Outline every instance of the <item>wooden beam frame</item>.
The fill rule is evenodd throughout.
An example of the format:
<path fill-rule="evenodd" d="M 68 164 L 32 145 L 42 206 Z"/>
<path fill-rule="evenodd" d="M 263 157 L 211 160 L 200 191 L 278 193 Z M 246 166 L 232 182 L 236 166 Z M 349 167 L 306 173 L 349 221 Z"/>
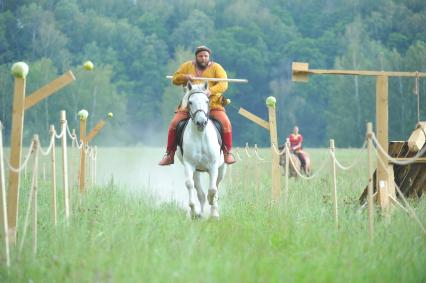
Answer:
<path fill-rule="evenodd" d="M 378 71 L 356 70 L 336 70 L 314 69 L 309 69 L 309 64 L 300 62 L 292 62 L 292 80 L 300 82 L 308 82 L 308 75 L 348 75 L 371 76 L 376 76 L 376 125 L 377 123 L 376 133 L 380 146 L 387 151 L 389 146 L 388 137 L 388 77 L 426 77 L 426 73 L 422 72 L 398 72 Z M 384 181 L 387 192 L 379 193 L 379 201 L 382 208 L 387 208 L 390 202 L 388 195 L 395 196 L 394 178 L 393 169 L 386 155 L 379 153 L 379 157 L 384 161 L 384 165 L 380 164 L 379 159 L 377 162 L 377 180 L 376 187 L 379 188 L 379 182 Z"/>

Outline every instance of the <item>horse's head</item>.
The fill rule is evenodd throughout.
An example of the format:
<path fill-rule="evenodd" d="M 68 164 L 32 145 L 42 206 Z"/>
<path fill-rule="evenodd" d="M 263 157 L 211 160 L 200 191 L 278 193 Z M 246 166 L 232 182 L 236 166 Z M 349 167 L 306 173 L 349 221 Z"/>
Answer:
<path fill-rule="evenodd" d="M 206 81 L 204 84 L 193 84 L 190 82 L 188 82 L 187 87 L 187 91 L 183 98 L 182 103 L 182 107 L 187 107 L 190 117 L 192 121 L 197 127 L 199 131 L 204 130 L 208 122 L 209 116 L 209 99 L 207 89 L 208 91 L 208 85 Z"/>

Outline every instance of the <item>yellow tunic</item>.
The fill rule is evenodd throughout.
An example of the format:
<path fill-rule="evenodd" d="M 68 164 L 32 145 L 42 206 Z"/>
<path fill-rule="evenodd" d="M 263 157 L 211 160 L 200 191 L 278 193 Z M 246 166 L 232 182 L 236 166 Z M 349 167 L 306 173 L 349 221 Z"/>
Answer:
<path fill-rule="evenodd" d="M 187 83 L 185 75 L 189 74 L 193 76 L 199 77 L 214 78 L 227 78 L 227 74 L 223 68 L 220 64 L 214 62 L 210 62 L 209 66 L 203 71 L 197 71 L 195 65 L 195 61 L 187 61 L 180 66 L 173 76 L 172 82 L 176 85 L 183 85 Z M 210 109 L 224 109 L 221 102 L 222 94 L 227 90 L 228 86 L 228 82 L 215 82 L 209 81 L 209 89 L 211 93 L 210 100 Z M 203 83 L 203 81 L 194 81 L 194 83 Z"/>

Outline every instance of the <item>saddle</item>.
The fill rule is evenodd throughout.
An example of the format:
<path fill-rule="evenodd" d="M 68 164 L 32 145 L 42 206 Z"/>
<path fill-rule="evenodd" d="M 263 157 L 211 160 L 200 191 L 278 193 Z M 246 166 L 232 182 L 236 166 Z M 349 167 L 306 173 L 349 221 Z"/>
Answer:
<path fill-rule="evenodd" d="M 190 118 L 187 118 L 182 120 L 177 124 L 176 131 L 176 137 L 177 145 L 180 149 L 183 156 L 183 146 L 182 148 L 183 142 L 183 134 L 186 127 Z M 219 145 L 220 145 L 221 150 L 223 146 L 223 129 L 221 124 L 218 120 L 213 118 L 214 117 L 209 117 L 209 118 L 213 123 L 215 126 L 216 131 Z"/>

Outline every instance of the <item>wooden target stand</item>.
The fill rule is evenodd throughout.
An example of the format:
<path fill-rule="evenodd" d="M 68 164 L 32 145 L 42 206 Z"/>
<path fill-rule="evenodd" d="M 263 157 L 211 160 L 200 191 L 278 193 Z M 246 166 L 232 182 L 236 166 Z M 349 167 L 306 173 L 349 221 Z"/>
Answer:
<path fill-rule="evenodd" d="M 280 166 L 279 168 L 279 156 L 276 151 L 278 150 L 277 129 L 276 124 L 275 97 L 267 97 L 266 104 L 268 108 L 269 117 L 269 121 L 266 121 L 252 113 L 248 111 L 243 108 L 240 108 L 238 113 L 253 122 L 266 129 L 270 132 L 271 149 L 272 157 L 272 192 L 273 200 L 277 202 L 279 201 L 281 193 Z"/>
<path fill-rule="evenodd" d="M 314 69 L 309 69 L 308 63 L 294 62 L 292 64 L 292 80 L 298 82 L 308 82 L 308 75 L 345 75 L 368 76 L 372 76 L 376 77 L 376 136 L 381 147 L 387 152 L 389 147 L 388 134 L 388 77 L 426 77 L 426 73 L 416 72 L 395 72 L 377 71 L 355 70 L 336 70 Z M 394 175 L 393 166 L 389 161 L 388 157 L 380 152 L 378 152 L 377 169 L 376 188 L 378 188 L 378 201 L 382 209 L 388 209 L 390 205 L 389 195 L 395 197 Z M 379 160 L 379 158 L 384 161 L 384 166 Z M 382 187 L 378 185 L 382 183 Z"/>
<path fill-rule="evenodd" d="M 87 124 L 87 120 L 88 112 L 87 115 L 81 114 L 81 110 L 79 113 L 80 119 L 80 141 L 83 143 L 80 152 L 79 176 L 79 192 L 81 193 L 85 191 L 85 184 L 86 178 L 85 174 L 86 168 L 85 169 L 86 161 L 86 156 L 85 149 L 88 145 L 91 140 L 97 135 L 106 124 L 106 119 L 101 119 L 90 132 L 86 136 Z M 112 118 L 114 114 L 108 113 L 107 117 Z"/>
<path fill-rule="evenodd" d="M 15 168 L 19 168 L 21 165 L 22 143 L 23 135 L 24 117 L 25 111 L 29 109 L 43 100 L 69 84 L 75 80 L 75 78 L 71 70 L 37 90 L 27 97 L 25 96 L 26 90 L 26 74 L 21 77 L 15 76 L 13 104 L 10 152 L 10 165 Z M 10 243 L 16 244 L 16 235 L 18 212 L 19 191 L 20 179 L 20 173 L 10 170 L 9 173 L 9 187 L 7 199 L 8 223 L 8 231 Z"/>

